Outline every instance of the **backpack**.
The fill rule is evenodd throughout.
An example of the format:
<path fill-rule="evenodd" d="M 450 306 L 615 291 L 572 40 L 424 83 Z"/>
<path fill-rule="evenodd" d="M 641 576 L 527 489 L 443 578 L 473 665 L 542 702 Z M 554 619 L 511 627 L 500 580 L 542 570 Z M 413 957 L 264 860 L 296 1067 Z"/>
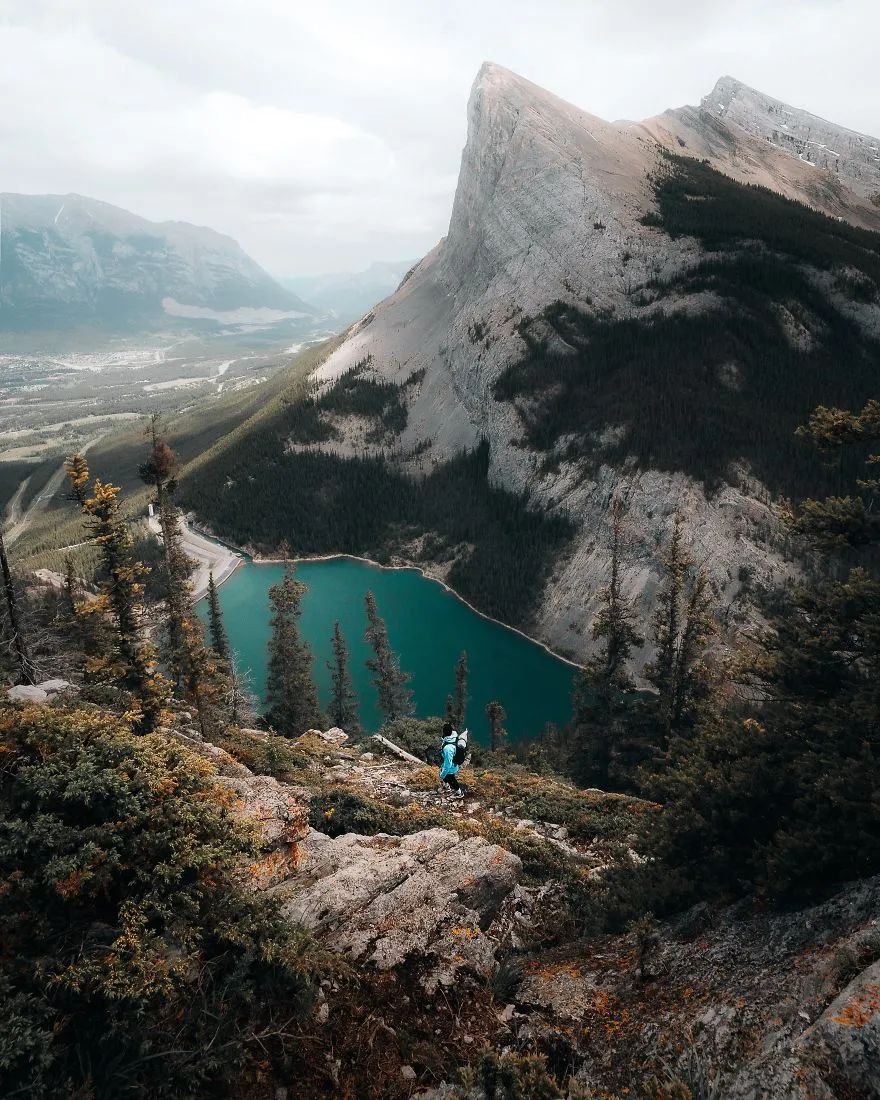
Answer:
<path fill-rule="evenodd" d="M 467 756 L 468 750 L 468 731 L 466 728 L 462 733 L 458 734 L 454 752 L 453 762 L 456 767 L 460 767 L 464 762 Z"/>

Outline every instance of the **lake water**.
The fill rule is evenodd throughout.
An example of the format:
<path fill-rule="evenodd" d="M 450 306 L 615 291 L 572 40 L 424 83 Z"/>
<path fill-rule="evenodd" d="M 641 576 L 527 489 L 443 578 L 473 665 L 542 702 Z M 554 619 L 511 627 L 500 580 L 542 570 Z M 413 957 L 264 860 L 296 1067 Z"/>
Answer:
<path fill-rule="evenodd" d="M 467 650 L 470 670 L 467 723 L 480 743 L 489 740 L 484 708 L 493 698 L 501 701 L 507 712 L 506 727 L 512 739 L 538 735 L 549 721 L 562 725 L 570 719 L 573 667 L 517 633 L 478 615 L 457 597 L 416 570 L 388 570 L 357 560 L 342 558 L 296 564 L 296 576 L 308 589 L 302 603 L 301 632 L 311 645 L 315 660 L 315 674 L 323 706 L 329 700 L 331 640 L 334 621 L 339 620 L 350 650 L 352 678 L 360 700 L 362 724 L 373 733 L 381 724 L 370 674 L 364 663 L 370 652 L 363 638 L 366 622 L 364 595 L 372 589 L 403 669 L 411 675 L 417 714 L 421 717 L 443 714 L 447 694 L 453 690 L 455 664 L 461 651 Z M 265 690 L 266 652 L 270 633 L 268 588 L 282 578 L 283 566 L 247 562 L 218 589 L 226 627 L 241 667 L 250 673 L 252 689 L 262 698 Z M 206 601 L 198 605 L 200 616 L 206 618 Z"/>

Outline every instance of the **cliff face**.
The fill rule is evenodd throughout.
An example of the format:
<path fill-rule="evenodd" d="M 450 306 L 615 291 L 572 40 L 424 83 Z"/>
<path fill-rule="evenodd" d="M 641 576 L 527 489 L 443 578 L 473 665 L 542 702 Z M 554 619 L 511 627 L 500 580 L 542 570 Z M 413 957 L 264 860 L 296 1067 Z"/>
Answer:
<path fill-rule="evenodd" d="M 726 76 L 720 79 L 711 93 L 702 100 L 701 106 L 705 112 L 736 126 L 811 165 L 826 171 L 857 195 L 880 207 L 880 140 L 848 129 L 777 100 Z"/>
<path fill-rule="evenodd" d="M 492 477 L 509 489 L 528 490 L 536 504 L 566 511 L 582 529 L 569 560 L 560 563 L 545 595 L 536 628 L 551 644 L 581 656 L 608 561 L 608 505 L 615 492 L 627 497 L 634 536 L 626 582 L 648 616 L 657 579 L 657 554 L 677 511 L 683 513 L 693 537 L 696 558 L 705 562 L 726 605 L 737 602 L 741 575 L 771 584 L 786 572 L 773 545 L 774 518 L 765 493 L 744 468 L 708 493 L 693 473 L 643 461 L 605 460 L 600 446 L 590 464 L 567 461 L 562 437 L 551 455 L 523 442 L 523 411 L 542 396 L 540 380 L 531 395 L 505 402 L 492 395 L 496 381 L 527 353 L 521 324 L 539 318 L 552 303 L 563 302 L 597 322 L 626 319 L 653 321 L 662 313 L 693 317 L 719 303 L 717 291 L 671 291 L 660 305 L 650 287 L 680 285 L 709 252 L 693 235 L 659 232 L 651 220 L 657 209 L 656 180 L 666 169 L 665 152 L 705 162 L 738 182 L 759 184 L 853 226 L 880 230 L 880 211 L 865 197 L 874 185 L 860 150 L 877 142 L 852 134 L 850 144 L 823 131 L 821 137 L 851 150 L 834 170 L 791 154 L 785 144 L 766 139 L 767 100 L 737 84 L 733 95 L 723 80 L 701 108 L 681 108 L 641 123 L 601 121 L 498 66 L 486 64 L 476 78 L 468 109 L 468 133 L 448 235 L 414 270 L 397 291 L 351 329 L 345 342 L 320 368 L 318 378 L 329 383 L 369 355 L 371 372 L 397 384 L 424 370 L 400 444 L 404 467 L 421 472 L 484 437 L 491 443 Z M 880 310 L 875 299 L 857 307 L 839 297 L 836 304 L 872 335 L 880 331 Z M 631 401 L 664 404 L 663 380 L 645 392 L 626 395 Z M 541 335 L 551 353 L 572 351 L 556 331 Z M 607 422 L 596 441 L 627 430 L 626 422 Z M 810 116 L 796 112 L 800 134 Z"/>

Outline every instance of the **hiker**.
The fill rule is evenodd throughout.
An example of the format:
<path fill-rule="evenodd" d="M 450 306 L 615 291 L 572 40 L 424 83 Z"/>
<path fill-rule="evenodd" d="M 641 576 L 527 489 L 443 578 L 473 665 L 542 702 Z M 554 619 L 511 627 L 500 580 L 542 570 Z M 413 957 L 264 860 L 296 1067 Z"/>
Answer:
<path fill-rule="evenodd" d="M 441 787 L 445 784 L 450 790 L 454 797 L 460 798 L 464 797 L 465 791 L 458 782 L 457 773 L 467 754 L 468 730 L 466 729 L 460 734 L 455 731 L 450 722 L 445 722 L 443 726 L 443 734 L 440 753 L 440 769 L 439 776 Z"/>

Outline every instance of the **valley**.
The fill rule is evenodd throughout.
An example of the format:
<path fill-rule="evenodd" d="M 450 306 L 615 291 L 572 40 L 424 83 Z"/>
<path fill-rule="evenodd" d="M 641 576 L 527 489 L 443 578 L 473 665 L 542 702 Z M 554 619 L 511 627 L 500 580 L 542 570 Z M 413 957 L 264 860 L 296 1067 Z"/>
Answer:
<path fill-rule="evenodd" d="M 880 142 L 724 76 L 698 102 L 637 121 L 606 121 L 492 61 L 479 67 L 467 104 L 467 132 L 445 236 L 429 213 L 453 194 L 441 155 L 460 62 L 476 49 L 482 6 L 432 22 L 430 4 L 391 22 L 384 8 L 334 23 L 331 4 L 298 26 L 297 49 L 275 32 L 298 13 L 257 0 L 246 27 L 221 10 L 172 57 L 165 22 L 133 15 L 123 43 L 108 17 L 100 26 L 124 75 L 127 130 L 161 118 L 161 165 L 144 208 L 162 211 L 190 171 L 188 211 L 216 210 L 281 271 L 343 271 L 274 278 L 231 237 L 188 221 L 155 221 L 79 194 L 0 194 L 0 1095 L 29 1100 L 855 1100 L 880 1097 L 880 515 Z M 552 56 L 529 66 L 571 88 L 606 87 L 605 52 L 636 86 L 633 66 L 703 77 L 715 24 L 663 10 L 663 37 L 645 8 L 617 44 L 559 4 Z M 539 27 L 506 53 L 539 60 L 555 14 L 550 3 Z M 749 6 L 718 17 L 760 58 Z M 71 48 L 78 57 L 93 13 L 81 11 Z M 498 19 L 537 14 L 515 3 L 495 13 Z M 113 158 L 142 166 L 117 140 Z M 824 22 L 837 35 L 843 0 Z"/>

